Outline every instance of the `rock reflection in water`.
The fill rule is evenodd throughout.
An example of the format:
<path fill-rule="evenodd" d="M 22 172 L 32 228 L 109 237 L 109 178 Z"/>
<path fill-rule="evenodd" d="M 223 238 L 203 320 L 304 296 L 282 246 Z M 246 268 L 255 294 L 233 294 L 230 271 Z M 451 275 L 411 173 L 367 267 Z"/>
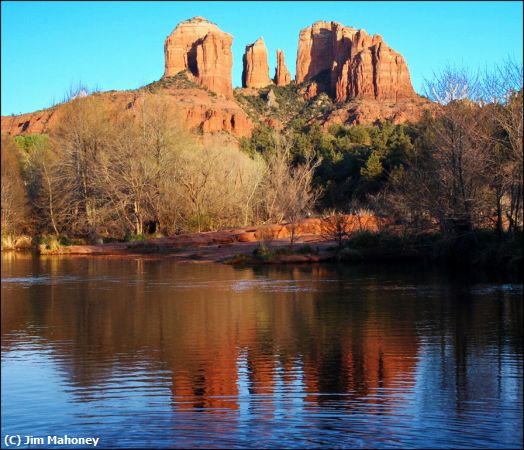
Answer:
<path fill-rule="evenodd" d="M 322 266 L 240 269 L 217 265 L 184 265 L 163 261 L 68 258 L 26 258 L 2 256 L 2 366 L 16 365 L 16 352 L 45 352 L 65 383 L 63 389 L 72 399 L 71 412 L 77 413 L 75 405 L 104 404 L 114 422 L 119 423 L 118 398 L 134 397 L 165 412 L 168 403 L 174 432 L 185 445 L 191 445 L 195 429 L 203 432 L 203 445 L 241 442 L 247 446 L 269 445 L 297 433 L 310 445 L 322 434 L 330 445 L 384 443 L 423 443 L 421 430 L 435 427 L 434 443 L 464 439 L 456 429 L 461 423 L 485 427 L 469 434 L 473 444 L 481 437 L 509 444 L 522 433 L 521 424 L 516 436 L 503 435 L 507 427 L 489 421 L 490 413 L 513 420 L 519 417 L 517 395 L 522 394 L 522 305 L 517 284 L 513 290 L 496 289 L 479 295 L 479 285 L 459 282 L 434 271 L 391 272 L 385 268 L 358 268 Z M 19 385 L 12 379 L 4 400 L 14 403 Z M 143 428 L 165 427 L 161 422 L 137 416 Z M 249 424 L 266 435 L 252 440 L 244 430 Z M 80 415 L 80 424 L 104 422 L 95 415 Z M 2 417 L 24 412 L 19 405 L 10 413 L 2 408 Z"/>

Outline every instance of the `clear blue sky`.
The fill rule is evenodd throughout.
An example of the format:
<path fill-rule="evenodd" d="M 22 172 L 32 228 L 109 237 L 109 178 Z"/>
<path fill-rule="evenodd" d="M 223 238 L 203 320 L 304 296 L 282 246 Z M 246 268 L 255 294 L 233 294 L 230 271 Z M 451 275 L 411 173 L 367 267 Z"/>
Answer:
<path fill-rule="evenodd" d="M 55 100 L 60 100 L 71 85 L 81 82 L 91 88 L 97 86 L 102 90 L 134 88 L 161 78 L 163 71 L 163 42 L 179 22 L 197 15 L 203 16 L 234 36 L 233 49 L 233 86 L 240 86 L 243 55 L 244 48 L 262 35 L 268 48 L 270 75 L 274 74 L 277 47 L 284 50 L 288 67 L 294 76 L 299 30 L 318 20 L 335 21 L 381 35 L 390 46 L 404 55 L 409 67 L 415 89 L 421 91 L 424 78 L 448 64 L 476 68 L 489 66 L 510 57 L 522 62 L 523 44 L 523 2 L 19 2 L 1 1 L 1 115 L 24 113 L 48 107 Z"/>

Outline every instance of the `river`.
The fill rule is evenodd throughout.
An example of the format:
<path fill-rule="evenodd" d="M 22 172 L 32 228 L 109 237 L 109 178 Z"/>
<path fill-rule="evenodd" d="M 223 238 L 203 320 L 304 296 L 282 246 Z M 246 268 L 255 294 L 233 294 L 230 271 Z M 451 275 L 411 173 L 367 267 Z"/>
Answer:
<path fill-rule="evenodd" d="M 522 284 L 509 280 L 466 276 L 422 266 L 360 266 L 314 265 L 244 268 L 213 264 L 183 264 L 164 259 L 73 257 L 41 257 L 18 253 L 3 253 L 1 277 L 2 399 L 2 448 L 5 435 L 99 437 L 98 447 L 210 448 L 319 447 L 456 447 L 523 448 L 523 327 Z"/>

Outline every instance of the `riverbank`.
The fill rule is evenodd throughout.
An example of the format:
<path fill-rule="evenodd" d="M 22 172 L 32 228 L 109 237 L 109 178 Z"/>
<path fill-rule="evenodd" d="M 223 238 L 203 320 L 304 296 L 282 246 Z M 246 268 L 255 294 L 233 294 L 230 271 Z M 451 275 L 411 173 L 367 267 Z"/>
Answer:
<path fill-rule="evenodd" d="M 330 218 L 309 218 L 292 224 L 288 223 L 229 229 L 211 232 L 189 233 L 171 236 L 134 240 L 130 242 L 115 242 L 92 244 L 73 245 L 65 239 L 39 239 L 34 250 L 43 255 L 125 256 L 130 255 L 168 256 L 184 262 L 234 262 L 239 259 L 239 255 L 244 255 L 243 261 L 247 262 L 250 256 L 261 256 L 250 262 L 280 263 L 293 262 L 318 262 L 333 259 L 333 244 L 329 228 Z M 376 233 L 379 229 L 380 219 L 373 216 L 363 216 L 345 215 L 344 222 L 348 233 L 367 231 Z"/>
<path fill-rule="evenodd" d="M 66 240 L 40 240 L 35 250 L 42 255 L 61 255 L 123 258 L 140 256 L 147 259 L 172 258 L 180 262 L 203 263 L 220 263 L 240 265 L 335 262 L 354 264 L 373 262 L 395 263 L 400 262 L 417 262 L 468 268 L 523 273 L 522 235 L 500 235 L 487 231 L 478 231 L 458 236 L 446 236 L 436 232 L 418 233 L 408 233 L 399 227 L 387 226 L 385 232 L 376 218 L 370 216 L 365 218 L 346 215 L 347 236 L 337 241 L 336 233 L 330 232 L 326 224 L 328 219 L 307 219 L 295 224 L 283 224 L 231 229 L 213 232 L 192 233 L 124 242 L 72 245 Z M 30 238 L 19 239 L 24 249 L 30 248 Z M 292 233 L 295 239 L 291 245 L 290 240 Z"/>

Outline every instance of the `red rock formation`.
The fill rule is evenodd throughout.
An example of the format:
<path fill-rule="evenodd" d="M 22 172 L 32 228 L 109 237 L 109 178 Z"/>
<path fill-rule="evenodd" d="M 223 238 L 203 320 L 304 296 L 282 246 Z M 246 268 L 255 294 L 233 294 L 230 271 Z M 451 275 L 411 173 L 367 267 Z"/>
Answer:
<path fill-rule="evenodd" d="M 274 83 L 278 86 L 285 86 L 289 84 L 291 80 L 291 75 L 285 64 L 284 53 L 282 50 L 278 49 L 277 52 L 277 64 L 275 72 Z"/>
<path fill-rule="evenodd" d="M 34 134 L 44 133 L 56 123 L 56 107 L 16 116 L 1 116 L 1 133 L 15 136 L 23 133 Z"/>
<path fill-rule="evenodd" d="M 296 81 L 300 83 L 315 78 L 319 92 L 326 92 L 340 102 L 353 97 L 395 101 L 416 96 L 411 84 L 408 68 L 402 56 L 387 46 L 379 35 L 370 36 L 363 30 L 347 27 L 335 22 L 317 22 L 310 27 L 300 30 L 299 45 L 297 58 Z"/>
<path fill-rule="evenodd" d="M 250 136 L 253 124 L 242 108 L 232 99 L 226 99 L 212 96 L 204 90 L 196 88 L 186 89 L 167 88 L 151 95 L 156 97 L 167 106 L 170 118 L 175 122 L 179 122 L 186 128 L 209 133 L 225 131 L 236 137 L 245 137 Z M 1 121 L 1 132 L 6 134 L 15 136 L 24 133 L 49 133 L 60 121 L 63 105 L 59 105 L 52 108 L 18 116 L 2 116 Z M 123 111 L 128 109 L 132 111 L 140 111 L 142 102 L 138 101 L 139 95 L 133 92 L 124 91 L 120 92 L 110 92 L 95 94 L 102 98 L 104 106 L 115 111 Z"/>
<path fill-rule="evenodd" d="M 196 17 L 180 23 L 166 39 L 164 48 L 165 56 L 165 66 L 164 77 L 173 76 L 183 70 L 187 70 L 199 84 L 217 93 L 232 97 L 232 59 L 231 46 L 233 39 L 231 35 L 222 31 L 214 24 L 201 17 Z"/>
<path fill-rule="evenodd" d="M 267 60 L 267 50 L 263 38 L 261 37 L 254 43 L 247 46 L 243 58 L 243 63 L 242 84 L 244 88 L 262 88 L 272 83 L 269 77 L 269 68 Z"/>
<path fill-rule="evenodd" d="M 422 118 L 425 110 L 427 110 L 433 115 L 437 115 L 439 109 L 438 105 L 428 100 L 421 97 L 408 98 L 388 101 L 363 99 L 358 101 L 351 101 L 341 109 L 335 109 L 326 117 L 321 121 L 323 129 L 327 130 L 333 124 L 355 125 L 359 124 L 366 125 L 374 124 L 378 121 L 389 121 L 394 124 L 398 124 L 410 122 L 416 122 Z"/>
<path fill-rule="evenodd" d="M 314 77 L 322 72 L 331 68 L 333 59 L 332 50 L 332 23 L 319 21 L 314 23 L 312 27 L 306 28 L 300 31 L 297 57 L 296 72 L 296 82 L 301 83 Z"/>

